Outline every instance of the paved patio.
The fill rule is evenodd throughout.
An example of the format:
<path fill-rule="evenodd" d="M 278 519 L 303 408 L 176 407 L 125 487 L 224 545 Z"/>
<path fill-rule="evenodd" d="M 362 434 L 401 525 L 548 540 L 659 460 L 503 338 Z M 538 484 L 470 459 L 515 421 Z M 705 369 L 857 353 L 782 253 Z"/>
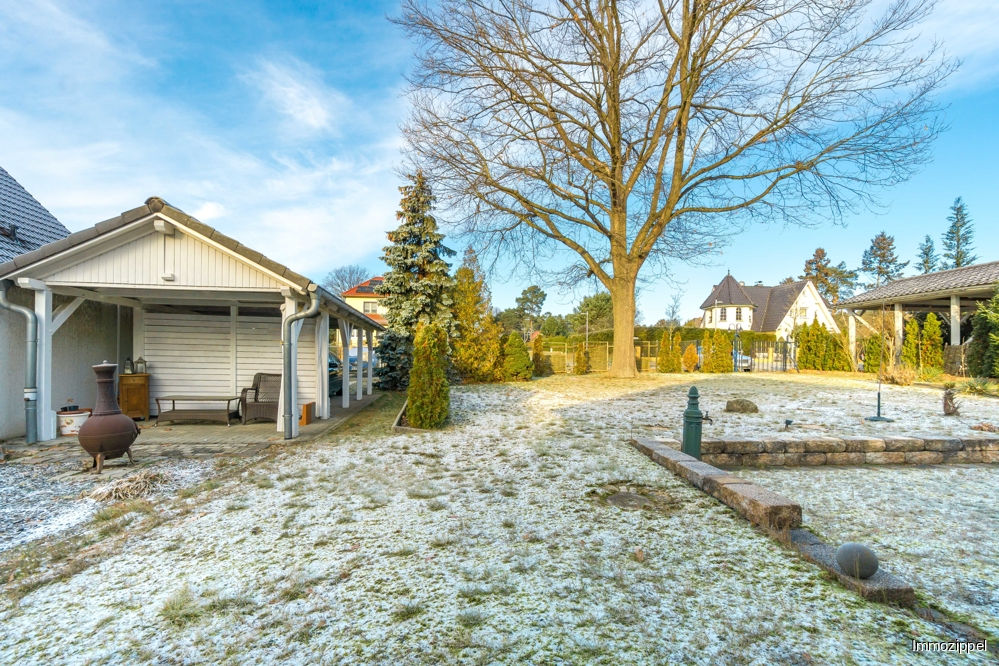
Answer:
<path fill-rule="evenodd" d="M 104 471 L 99 477 L 88 470 L 94 460 L 82 450 L 76 437 L 60 437 L 55 441 L 26 445 L 23 439 L 0 442 L 8 464 L 38 464 L 79 463 L 80 469 L 57 474 L 52 481 L 72 478 L 102 480 L 118 478 L 167 458 L 247 457 L 256 455 L 275 443 L 284 441 L 283 434 L 277 431 L 274 422 L 258 422 L 245 425 L 234 423 L 230 426 L 213 423 L 180 424 L 168 422 L 155 427 L 154 418 L 148 423 L 138 422 L 141 432 L 131 449 L 137 465 L 129 465 L 127 457 L 105 462 Z M 300 435 L 291 441 L 298 443 L 314 441 L 336 428 L 381 397 L 381 392 L 367 395 L 359 401 L 353 399 L 348 409 L 333 405 L 331 418 L 300 427 Z"/>

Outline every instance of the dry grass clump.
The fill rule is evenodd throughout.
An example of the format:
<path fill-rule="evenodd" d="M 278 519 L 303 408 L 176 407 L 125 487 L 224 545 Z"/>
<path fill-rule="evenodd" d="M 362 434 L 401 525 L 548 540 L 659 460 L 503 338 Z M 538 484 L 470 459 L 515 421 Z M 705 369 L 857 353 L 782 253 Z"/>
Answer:
<path fill-rule="evenodd" d="M 148 493 L 152 489 L 153 485 L 163 480 L 163 474 L 143 470 L 135 474 L 103 484 L 91 491 L 89 497 L 98 501 L 121 501 L 140 497 Z"/>
<path fill-rule="evenodd" d="M 190 589 L 185 585 L 166 600 L 159 613 L 161 617 L 169 623 L 177 627 L 182 627 L 198 619 L 204 614 L 204 610 L 195 598 Z"/>
<path fill-rule="evenodd" d="M 970 429 L 978 431 L 994 433 L 999 431 L 999 426 L 988 422 L 982 422 L 978 424 L 970 426 Z"/>
<path fill-rule="evenodd" d="M 917 371 L 912 367 L 905 365 L 899 365 L 891 367 L 887 367 L 882 370 L 881 377 L 884 382 L 901 386 L 908 386 L 914 383 L 917 377 Z"/>

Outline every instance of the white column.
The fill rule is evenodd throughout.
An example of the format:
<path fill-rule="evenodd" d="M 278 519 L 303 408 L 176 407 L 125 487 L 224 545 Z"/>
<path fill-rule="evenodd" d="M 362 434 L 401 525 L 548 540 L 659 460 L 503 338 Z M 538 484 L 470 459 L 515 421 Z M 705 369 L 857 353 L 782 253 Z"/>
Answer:
<path fill-rule="evenodd" d="M 341 373 L 342 385 L 341 397 L 342 396 L 341 406 L 345 409 L 349 407 L 350 399 L 350 392 L 349 381 L 350 377 L 349 366 L 349 351 L 351 336 L 351 331 L 350 326 L 344 319 L 338 320 L 341 344 L 341 363 L 342 371 Z"/>
<path fill-rule="evenodd" d="M 362 360 L 363 340 L 363 331 L 359 326 L 356 331 L 357 355 L 357 367 L 356 374 L 357 380 L 356 397 L 358 401 L 362 400 L 363 396 L 364 381 L 363 380 L 363 364 Z"/>
<path fill-rule="evenodd" d="M 315 342 L 317 380 L 316 386 L 317 419 L 329 419 L 330 406 L 329 401 L 329 379 L 328 366 L 329 344 L 329 314 L 323 311 L 317 319 Z"/>
<path fill-rule="evenodd" d="M 848 329 L 848 343 L 850 348 L 849 351 L 853 364 L 854 369 L 856 369 L 858 360 L 856 350 L 856 316 L 853 311 L 847 309 Z"/>
<path fill-rule="evenodd" d="M 367 379 L 367 395 L 372 395 L 373 389 L 373 369 L 374 363 L 373 340 L 373 331 L 369 330 L 366 331 L 367 351 L 368 368 Z"/>
<path fill-rule="evenodd" d="M 900 357 L 903 343 L 903 315 L 902 306 L 899 302 L 894 305 L 894 328 L 895 350 L 895 360 L 898 361 Z"/>
<path fill-rule="evenodd" d="M 237 346 L 238 316 L 238 306 L 230 306 L 230 347 L 231 395 L 237 395 L 241 389 L 238 385 L 238 369 Z"/>
<path fill-rule="evenodd" d="M 960 331 L 961 323 L 960 296 L 956 295 L 950 297 L 950 317 L 951 337 L 950 344 L 956 346 L 961 344 L 961 335 Z"/>
<path fill-rule="evenodd" d="M 56 415 L 52 407 L 52 384 L 53 380 L 52 351 L 53 322 L 52 313 L 52 291 L 46 287 L 38 289 L 36 284 L 34 309 L 38 320 L 37 373 L 36 375 L 37 393 L 37 425 L 39 441 L 50 441 L 56 439 L 57 433 L 56 427 L 57 423 Z"/>
<path fill-rule="evenodd" d="M 298 336 L 301 330 L 301 321 L 293 324 L 291 334 L 291 377 L 285 377 L 282 371 L 282 377 L 281 392 L 279 398 L 278 412 L 279 416 L 276 431 L 284 432 L 284 405 L 285 383 L 291 381 L 292 403 L 292 436 L 297 437 L 299 433 L 298 418 L 298 407 L 297 386 L 298 366 L 297 362 L 298 350 Z M 282 337 L 284 336 L 285 326 L 285 320 L 297 312 L 298 308 L 297 301 L 287 296 L 283 307 L 282 328 Z"/>

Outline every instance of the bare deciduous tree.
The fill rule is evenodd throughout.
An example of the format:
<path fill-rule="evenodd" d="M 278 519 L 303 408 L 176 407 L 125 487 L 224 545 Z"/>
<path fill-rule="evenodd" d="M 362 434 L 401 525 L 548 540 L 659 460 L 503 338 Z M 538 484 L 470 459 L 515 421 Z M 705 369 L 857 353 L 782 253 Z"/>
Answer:
<path fill-rule="evenodd" d="M 360 265 L 354 264 L 349 264 L 334 269 L 328 273 L 322 282 L 322 286 L 327 290 L 337 296 L 357 285 L 370 279 L 372 276 L 366 268 Z"/>
<path fill-rule="evenodd" d="M 893 0 L 883 16 L 870 16 L 868 0 L 439 0 L 407 0 L 397 21 L 417 43 L 417 65 L 411 77 L 412 116 L 403 127 L 411 159 L 428 173 L 443 206 L 461 232 L 479 237 L 478 252 L 509 256 L 537 270 L 556 264 L 559 253 L 573 258 L 564 270 L 563 282 L 595 276 L 613 296 L 615 347 L 628 350 L 633 338 L 636 284 L 641 270 L 699 257 L 718 240 L 756 220 L 798 224 L 840 219 L 861 206 L 877 205 L 878 190 L 905 180 L 928 158 L 929 145 L 942 128 L 932 95 L 953 68 L 934 46 L 915 54 L 912 30 L 931 10 L 935 0 Z M 636 374 L 633 354 L 615 354 L 612 371 L 617 377 Z"/>

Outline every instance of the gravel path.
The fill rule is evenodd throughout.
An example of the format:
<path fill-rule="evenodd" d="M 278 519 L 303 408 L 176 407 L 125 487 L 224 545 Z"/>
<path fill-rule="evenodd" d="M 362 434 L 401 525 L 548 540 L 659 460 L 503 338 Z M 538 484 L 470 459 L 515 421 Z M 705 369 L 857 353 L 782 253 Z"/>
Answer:
<path fill-rule="evenodd" d="M 858 541 L 872 546 L 887 569 L 929 594 L 936 605 L 971 621 L 995 636 L 999 635 L 999 466 L 938 466 L 923 468 L 904 467 L 814 468 L 740 470 L 739 474 L 798 501 L 802 505 L 805 523 L 832 542 Z"/>
<path fill-rule="evenodd" d="M 295 450 L 199 496 L 159 505 L 164 522 L 130 538 L 116 556 L 71 578 L 39 588 L 3 612 L 0 663 L 590 663 L 799 664 L 822 663 L 950 663 L 948 655 L 913 655 L 909 640 L 945 640 L 950 636 L 906 611 L 869 603 L 829 581 L 816 567 L 799 560 L 724 507 L 638 454 L 626 442 L 628 432 L 663 391 L 663 381 L 622 383 L 588 376 L 572 383 L 558 377 L 521 386 L 469 386 L 453 390 L 453 425 L 439 433 L 416 436 L 354 436 Z M 642 495 L 651 503 L 640 511 L 610 505 L 607 497 L 622 490 Z M 676 410 L 659 408 L 657 419 L 674 419 Z M 981 661 L 977 654 L 953 662 Z"/>

